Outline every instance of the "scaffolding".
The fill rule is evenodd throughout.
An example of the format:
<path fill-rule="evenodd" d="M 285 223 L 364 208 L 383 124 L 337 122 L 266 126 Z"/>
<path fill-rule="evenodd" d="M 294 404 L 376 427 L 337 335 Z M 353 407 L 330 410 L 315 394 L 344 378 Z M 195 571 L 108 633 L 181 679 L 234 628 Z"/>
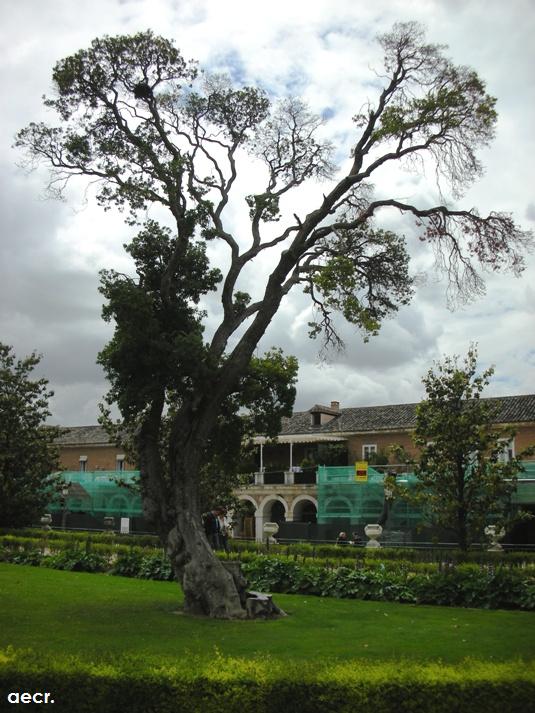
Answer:
<path fill-rule="evenodd" d="M 141 498 L 138 487 L 139 471 L 65 471 L 60 474 L 65 483 L 66 494 L 56 499 L 48 508 L 52 512 L 88 513 L 94 517 L 112 516 L 119 517 L 139 517 L 143 515 Z M 364 525 L 377 522 L 383 513 L 384 501 L 384 474 L 368 465 L 367 481 L 355 481 L 355 466 L 333 467 L 319 466 L 317 472 L 318 506 L 318 523 L 323 524 L 344 518 L 354 525 Z M 388 529 L 410 531 L 424 519 L 422 511 L 400 498 L 396 498 L 391 505 L 388 516 Z M 518 476 L 518 486 L 511 500 L 512 504 L 520 506 L 535 505 L 535 461 L 523 463 L 524 469 Z M 412 473 L 397 475 L 396 482 L 410 489 L 416 484 L 418 478 Z"/>
<path fill-rule="evenodd" d="M 86 513 L 96 517 L 108 516 L 123 517 L 139 517 L 143 515 L 141 497 L 138 489 L 139 471 L 62 471 L 61 476 L 65 483 L 65 493 L 50 504 L 49 511 L 56 512 Z"/>
<path fill-rule="evenodd" d="M 514 505 L 524 506 L 529 505 L 535 505 L 535 461 L 525 461 L 523 464 L 523 471 L 518 474 L 518 479 L 516 491 L 513 494 L 511 500 Z"/>
<path fill-rule="evenodd" d="M 318 523 L 323 524 L 332 522 L 338 519 L 350 520 L 351 525 L 364 525 L 377 522 L 383 513 L 385 497 L 384 488 L 384 474 L 368 465 L 366 480 L 357 480 L 355 466 L 337 467 L 320 466 L 318 470 Z M 388 529 L 406 531 L 414 528 L 426 520 L 423 511 L 401 498 L 393 499 L 388 515 Z M 511 498 L 512 505 L 521 507 L 535 504 L 535 461 L 524 461 L 523 470 L 518 475 L 517 487 Z M 396 483 L 410 489 L 416 485 L 417 477 L 412 473 L 404 473 L 396 477 Z"/>
<path fill-rule="evenodd" d="M 318 470 L 318 523 L 324 524 L 340 518 L 348 519 L 353 526 L 375 523 L 381 518 L 385 502 L 384 483 L 385 474 L 368 465 L 366 481 L 356 480 L 355 466 L 337 467 L 320 466 Z M 422 520 L 422 512 L 404 500 L 398 498 L 393 500 L 388 515 L 388 528 L 394 530 L 411 530 Z M 418 482 L 413 473 L 405 473 L 396 478 L 397 483 L 410 489 Z"/>

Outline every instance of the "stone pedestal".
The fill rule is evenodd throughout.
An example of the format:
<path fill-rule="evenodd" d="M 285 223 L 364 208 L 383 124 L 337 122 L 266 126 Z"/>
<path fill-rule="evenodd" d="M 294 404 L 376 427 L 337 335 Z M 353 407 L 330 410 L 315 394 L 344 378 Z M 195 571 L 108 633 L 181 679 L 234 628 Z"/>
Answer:
<path fill-rule="evenodd" d="M 486 526 L 484 531 L 486 536 L 489 538 L 490 544 L 488 551 L 500 552 L 503 551 L 503 548 L 499 541 L 501 539 L 505 536 L 505 530 L 503 529 L 498 530 L 498 528 L 494 525 Z"/>
<path fill-rule="evenodd" d="M 272 618 L 278 616 L 287 616 L 272 600 L 273 596 L 253 591 L 247 592 L 246 607 L 248 618 Z"/>
<path fill-rule="evenodd" d="M 240 562 L 234 561 L 222 561 L 221 564 L 232 576 L 240 597 L 240 602 L 247 613 L 247 617 L 251 619 L 256 618 L 272 618 L 286 615 L 272 600 L 272 595 L 247 590 L 247 581 L 242 572 Z"/>
<path fill-rule="evenodd" d="M 378 540 L 382 533 L 383 529 L 380 524 L 369 524 L 365 526 L 364 531 L 369 540 L 364 547 L 369 548 L 377 548 L 382 547 L 378 541 Z"/>

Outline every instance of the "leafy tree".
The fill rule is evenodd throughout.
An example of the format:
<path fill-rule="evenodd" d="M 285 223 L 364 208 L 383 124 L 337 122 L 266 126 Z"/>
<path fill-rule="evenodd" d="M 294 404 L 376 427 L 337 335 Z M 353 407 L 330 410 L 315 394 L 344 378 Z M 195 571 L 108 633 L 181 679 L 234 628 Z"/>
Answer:
<path fill-rule="evenodd" d="M 185 253 L 173 276 L 174 290 L 169 302 L 162 300 L 159 287 L 175 244 L 170 231 L 150 220 L 126 248 L 133 259 L 136 269 L 136 279 L 107 269 L 102 271 L 100 291 L 107 300 L 102 312 L 106 321 L 114 320 L 116 327 L 114 337 L 99 355 L 98 360 L 104 367 L 111 385 L 107 398 L 108 405 L 118 404 L 124 421 L 112 424 L 109 408 L 103 408 L 101 421 L 111 434 L 128 452 L 131 462 L 140 461 L 138 429 L 143 426 L 145 405 L 165 391 L 166 412 L 161 415 L 159 446 L 159 466 L 168 494 L 144 498 L 145 514 L 166 539 L 170 518 L 159 509 L 163 505 L 168 510 L 173 496 L 169 484 L 167 451 L 169 434 L 177 406 L 190 397 L 193 387 L 209 377 L 205 356 L 206 346 L 203 341 L 202 313 L 196 306 L 201 294 L 213 288 L 220 274 L 218 269 L 209 270 L 204 244 L 193 245 Z M 248 442 L 259 431 L 273 437 L 279 433 L 281 416 L 290 415 L 295 397 L 297 362 L 294 357 L 285 357 L 280 350 L 273 349 L 261 358 L 252 356 L 236 387 L 220 404 L 217 421 L 202 450 L 199 468 L 200 491 L 200 511 L 206 511 L 216 503 L 235 509 L 238 503 L 231 493 L 239 484 L 239 465 L 249 448 Z M 147 485 L 142 478 L 142 492 Z"/>
<path fill-rule="evenodd" d="M 58 467 L 58 450 L 53 440 L 60 435 L 61 429 L 44 425 L 49 414 L 48 401 L 54 392 L 47 391 L 48 380 L 44 379 L 32 379 L 31 375 L 41 358 L 34 353 L 22 360 L 17 360 L 10 346 L 0 343 L 0 527 L 19 527 L 35 523 L 60 487 L 59 479 L 51 475 Z"/>
<path fill-rule="evenodd" d="M 414 442 L 421 454 L 415 472 L 419 480 L 410 498 L 423 507 L 427 517 L 436 524 L 453 531 L 462 550 L 467 550 L 471 542 L 480 539 L 485 524 L 491 520 L 502 526 L 511 520 L 510 497 L 516 488 L 517 474 L 522 470 L 521 459 L 535 450 L 531 447 L 516 457 L 504 459 L 504 448 L 515 435 L 513 430 L 496 426 L 499 405 L 495 400 L 479 398 L 494 372 L 492 367 L 479 374 L 477 368 L 477 350 L 473 345 L 461 365 L 457 357 L 447 357 L 430 369 L 423 380 L 426 390 L 426 398 L 417 406 Z"/>
<path fill-rule="evenodd" d="M 226 416 L 248 400 L 248 378 L 257 346 L 290 289 L 300 286 L 309 294 L 317 314 L 310 326 L 312 337 L 321 333 L 328 344 L 341 344 L 331 316 L 338 311 L 367 336 L 377 332 L 383 319 L 411 299 L 412 284 L 404 238 L 375 224 L 384 210 L 396 210 L 415 219 L 423 239 L 435 249 L 438 265 L 448 272 L 455 292 L 465 299 L 484 289 L 477 265 L 522 272 L 522 252 L 530 238 L 503 212 L 481 217 L 476 210 L 461 210 L 447 205 L 423 206 L 374 194 L 372 180 L 379 180 L 382 167 L 397 163 L 418 171 L 419 160 L 430 160 L 455 197 L 482 172 L 476 151 L 492 140 L 496 119 L 495 102 L 474 70 L 451 63 L 441 46 L 427 43 L 419 25 L 405 22 L 379 38 L 384 51 L 384 73 L 377 79 L 378 97 L 354 115 L 350 162 L 343 171 L 334 166 L 334 145 L 321 138 L 321 122 L 298 97 L 273 102 L 260 87 L 234 87 L 227 77 L 199 75 L 195 63 L 185 61 L 174 44 L 149 32 L 94 40 L 90 47 L 57 63 L 52 76 L 57 95 L 44 103 L 60 116 L 58 126 L 34 123 L 19 132 L 16 143 L 33 159 L 51 166 L 50 191 L 61 194 L 73 175 L 90 179 L 101 206 L 125 208 L 133 225 L 151 205 L 169 216 L 169 229 L 150 221 L 129 248 L 139 270 L 136 280 L 109 273 L 103 275 L 108 317 L 117 321 L 116 335 L 101 357 L 111 377 L 112 391 L 126 420 L 135 425 L 135 443 L 141 469 L 145 505 L 159 523 L 184 590 L 186 611 L 236 618 L 245 615 L 232 579 L 213 557 L 200 525 L 200 474 L 207 461 L 207 449 L 223 435 Z M 251 231 L 234 234 L 226 217 L 238 174 L 250 160 L 265 168 L 264 190 L 244 196 Z M 286 214 L 292 192 L 309 180 L 329 181 L 323 197 L 304 214 Z M 197 305 L 216 285 L 221 297 L 221 315 L 209 339 L 204 334 L 205 316 Z M 229 262 L 224 275 L 209 264 L 205 247 L 210 240 L 227 247 Z M 243 292 L 244 273 L 256 268 L 258 298 Z M 274 253 L 274 268 L 264 280 L 259 267 L 268 252 Z"/>

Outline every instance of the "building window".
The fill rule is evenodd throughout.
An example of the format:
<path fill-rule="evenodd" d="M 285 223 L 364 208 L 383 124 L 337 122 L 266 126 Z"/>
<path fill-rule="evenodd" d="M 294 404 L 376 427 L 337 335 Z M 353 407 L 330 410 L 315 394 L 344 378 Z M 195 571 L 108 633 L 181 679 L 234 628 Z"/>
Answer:
<path fill-rule="evenodd" d="M 502 449 L 498 457 L 498 462 L 506 463 L 512 460 L 515 456 L 514 439 L 499 439 L 498 444 L 502 445 Z"/>
<path fill-rule="evenodd" d="M 362 448 L 362 452 L 363 460 L 368 460 L 371 453 L 377 453 L 377 444 L 364 444 Z"/>
<path fill-rule="evenodd" d="M 313 426 L 317 426 L 321 425 L 321 413 L 319 412 L 315 412 L 311 414 L 311 422 Z"/>
<path fill-rule="evenodd" d="M 87 460 L 87 456 L 83 455 L 79 457 L 79 466 L 80 472 L 85 472 L 86 470 Z"/>
<path fill-rule="evenodd" d="M 125 470 L 124 466 L 125 462 L 125 456 L 123 455 L 117 455 L 116 460 L 116 470 L 121 472 Z"/>

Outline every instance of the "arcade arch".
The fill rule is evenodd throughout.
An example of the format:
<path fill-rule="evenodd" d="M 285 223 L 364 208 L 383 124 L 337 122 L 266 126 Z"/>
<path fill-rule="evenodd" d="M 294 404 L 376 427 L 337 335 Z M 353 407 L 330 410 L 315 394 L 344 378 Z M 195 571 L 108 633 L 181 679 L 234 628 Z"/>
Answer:
<path fill-rule="evenodd" d="M 318 507 L 317 500 L 311 496 L 307 495 L 302 495 L 295 498 L 292 504 L 291 513 L 291 520 L 295 522 L 316 523 L 317 521 L 317 511 Z"/>
<path fill-rule="evenodd" d="M 263 499 L 258 507 L 256 521 L 256 539 L 259 540 L 263 539 L 263 527 L 265 522 L 275 522 L 279 523 L 284 522 L 289 519 L 289 508 L 287 503 L 283 497 L 279 495 L 268 495 Z"/>
<path fill-rule="evenodd" d="M 250 539 L 256 539 L 256 528 L 257 502 L 251 496 L 243 495 L 239 497 L 240 503 L 243 503 L 243 506 L 238 514 L 237 521 L 233 529 L 234 538 L 235 537 Z"/>

